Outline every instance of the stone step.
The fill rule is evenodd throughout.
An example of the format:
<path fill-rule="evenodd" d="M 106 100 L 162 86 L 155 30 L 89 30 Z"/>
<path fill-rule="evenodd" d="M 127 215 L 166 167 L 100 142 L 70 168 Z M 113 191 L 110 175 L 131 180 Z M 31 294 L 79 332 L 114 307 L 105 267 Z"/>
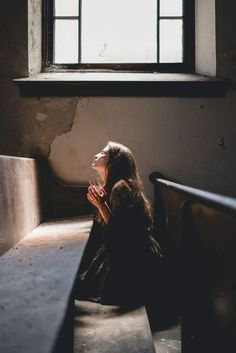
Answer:
<path fill-rule="evenodd" d="M 181 326 L 182 325 L 178 324 L 167 329 L 158 331 L 157 332 L 153 332 L 153 336 L 155 348 L 157 353 L 181 353 Z"/>
<path fill-rule="evenodd" d="M 129 308 L 128 307 L 104 305 L 86 301 L 79 301 L 75 300 L 75 316 L 74 339 L 74 353 L 155 353 L 155 350 L 152 336 L 145 308 L 145 306 Z"/>
<path fill-rule="evenodd" d="M 70 352 L 68 344 L 73 345 L 73 310 L 72 291 L 78 271 L 81 258 L 88 239 L 92 224 L 91 218 L 79 217 L 80 218 L 52 221 L 42 224 L 15 246 L 0 258 L 0 353 L 44 353 L 61 352 L 66 353 Z M 71 322 L 71 337 L 63 332 L 68 322 Z M 69 331 L 69 324 L 65 330 Z M 58 340 L 61 344 L 58 349 Z"/>

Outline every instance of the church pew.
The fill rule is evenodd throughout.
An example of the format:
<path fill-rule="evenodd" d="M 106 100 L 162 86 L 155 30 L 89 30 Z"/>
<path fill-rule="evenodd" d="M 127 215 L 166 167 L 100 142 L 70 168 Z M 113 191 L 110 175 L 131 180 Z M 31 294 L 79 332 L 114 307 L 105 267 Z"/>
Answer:
<path fill-rule="evenodd" d="M 155 191 L 155 231 L 157 237 L 168 252 L 174 254 L 180 270 L 177 282 L 179 283 L 179 297 L 181 302 L 182 320 L 182 346 L 183 352 L 193 353 L 204 352 L 219 352 L 232 353 L 236 351 L 236 233 L 236 199 L 185 186 L 166 179 L 160 173 L 156 173 L 151 176 Z"/>

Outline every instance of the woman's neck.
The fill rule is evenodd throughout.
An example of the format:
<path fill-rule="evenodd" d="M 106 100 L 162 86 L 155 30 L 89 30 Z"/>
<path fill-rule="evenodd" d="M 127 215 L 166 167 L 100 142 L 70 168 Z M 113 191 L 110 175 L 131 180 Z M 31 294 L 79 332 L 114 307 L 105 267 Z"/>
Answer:
<path fill-rule="evenodd" d="M 100 170 L 99 174 L 103 184 L 104 186 L 106 183 L 107 177 L 106 172 L 101 172 Z"/>

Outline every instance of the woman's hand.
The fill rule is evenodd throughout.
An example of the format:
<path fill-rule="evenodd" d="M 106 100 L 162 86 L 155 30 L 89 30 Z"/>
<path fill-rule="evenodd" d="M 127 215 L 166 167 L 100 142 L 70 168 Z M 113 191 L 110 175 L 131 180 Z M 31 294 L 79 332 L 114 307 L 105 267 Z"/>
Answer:
<path fill-rule="evenodd" d="M 91 181 L 90 180 L 90 185 L 88 188 L 87 198 L 99 211 L 105 223 L 108 224 L 110 220 L 111 216 L 111 211 L 106 200 L 107 195 L 105 190 L 104 189 L 101 185 L 101 184 Z"/>
<path fill-rule="evenodd" d="M 106 193 L 103 187 L 98 183 L 94 181 L 90 181 L 89 183 L 90 185 L 88 188 L 87 198 L 93 205 L 99 209 L 100 209 L 104 206 L 106 199 Z"/>

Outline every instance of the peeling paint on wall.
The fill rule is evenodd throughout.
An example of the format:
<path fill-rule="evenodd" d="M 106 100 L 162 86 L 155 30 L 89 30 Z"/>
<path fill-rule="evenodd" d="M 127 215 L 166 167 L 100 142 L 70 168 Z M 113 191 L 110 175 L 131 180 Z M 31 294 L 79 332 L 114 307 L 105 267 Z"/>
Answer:
<path fill-rule="evenodd" d="M 24 122 L 23 120 L 24 128 L 20 138 L 22 142 L 19 149 L 18 147 L 19 155 L 29 157 L 35 154 L 42 154 L 47 157 L 50 153 L 50 146 L 55 138 L 55 137 L 70 131 L 74 121 L 74 116 L 78 98 L 68 98 L 68 97 L 52 98 L 44 97 L 39 99 L 32 98 L 22 101 L 22 103 L 17 109 L 24 113 Z"/>
<path fill-rule="evenodd" d="M 47 119 L 48 116 L 46 114 L 42 113 L 37 113 L 36 117 L 34 118 L 40 122 L 42 122 L 46 119 Z"/>
<path fill-rule="evenodd" d="M 90 165 L 94 155 L 108 141 L 108 120 L 104 111 L 103 102 L 98 110 L 94 105 L 90 106 L 88 98 L 77 98 L 74 111 L 73 122 L 70 131 L 57 134 L 50 147 L 50 161 L 56 174 L 61 177 L 64 181 L 83 184 L 87 181 L 89 177 L 94 175 L 94 171 L 92 170 Z M 74 168 L 70 168 L 72 164 Z M 96 113 L 94 110 L 95 107 Z"/>
<path fill-rule="evenodd" d="M 52 154 L 51 150 L 52 146 L 59 137 L 69 134 L 72 130 L 72 127 L 78 123 L 79 114 L 83 109 L 87 109 L 89 100 L 88 98 L 83 98 L 77 97 L 75 98 L 74 98 L 72 114 L 71 116 L 70 123 L 66 128 L 59 133 L 56 134 L 50 144 L 49 149 L 48 157 L 52 159 L 51 152 Z M 73 153 L 70 154 L 74 154 L 74 151 Z"/>

